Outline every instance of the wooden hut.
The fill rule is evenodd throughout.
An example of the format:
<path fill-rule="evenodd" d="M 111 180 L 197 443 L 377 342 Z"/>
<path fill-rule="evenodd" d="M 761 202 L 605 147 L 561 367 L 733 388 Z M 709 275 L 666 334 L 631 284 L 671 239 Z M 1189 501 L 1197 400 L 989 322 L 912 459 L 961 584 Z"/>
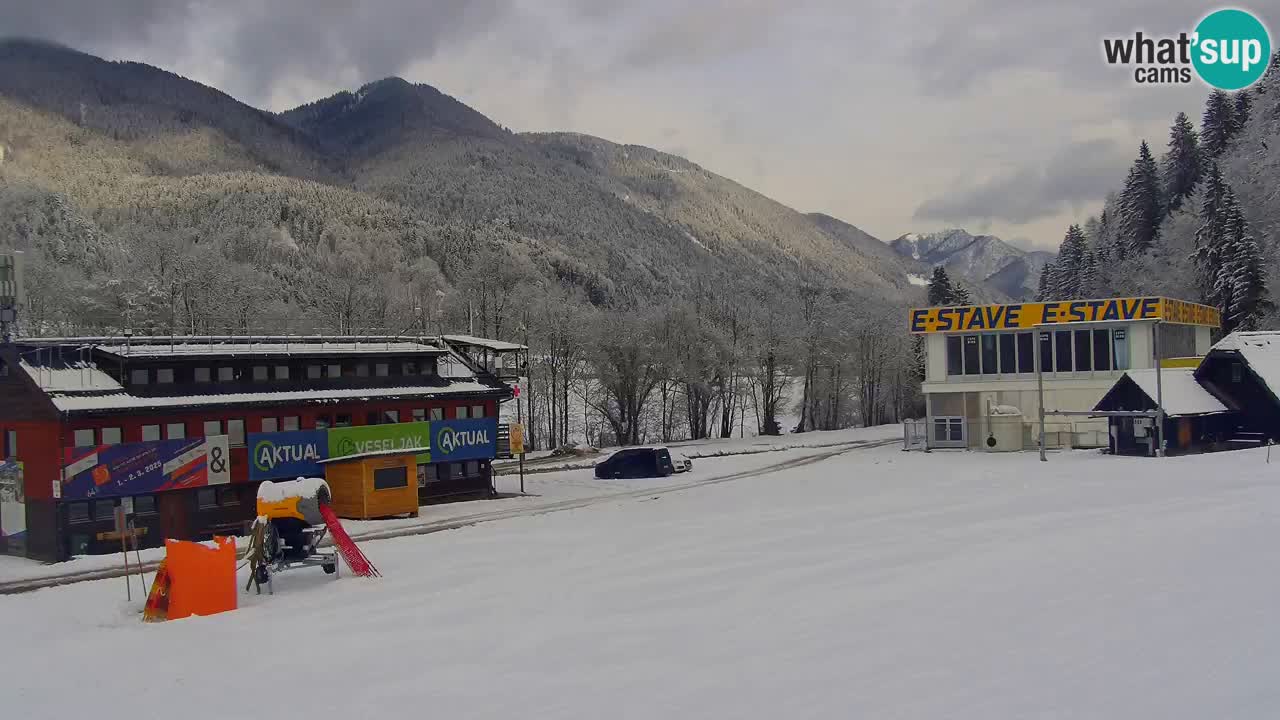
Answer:
<path fill-rule="evenodd" d="M 425 448 L 377 452 L 332 459 L 324 462 L 326 480 L 330 487 L 332 498 L 331 505 L 339 517 L 364 520 L 402 515 L 418 516 L 417 454 L 425 452 Z"/>

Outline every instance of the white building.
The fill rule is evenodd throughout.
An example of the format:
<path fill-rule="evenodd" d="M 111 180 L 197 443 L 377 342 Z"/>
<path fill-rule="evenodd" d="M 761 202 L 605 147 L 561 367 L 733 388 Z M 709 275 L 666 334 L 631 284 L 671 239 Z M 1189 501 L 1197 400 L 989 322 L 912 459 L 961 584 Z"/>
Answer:
<path fill-rule="evenodd" d="M 1187 365 L 1178 359 L 1204 356 L 1211 346 L 1211 330 L 1221 324 L 1217 309 L 1167 298 L 1148 297 L 981 306 L 924 308 L 911 311 L 910 331 L 925 337 L 926 369 L 924 382 L 930 447 L 962 447 L 1012 450 L 1036 446 L 1039 432 L 1038 369 L 1042 368 L 1046 411 L 1087 411 L 1093 408 L 1126 370 L 1155 368 L 1158 354 L 1164 367 Z M 1108 444 L 1108 423 L 1102 418 L 1051 416 L 1046 421 L 1046 443 L 1051 447 L 1102 447 Z"/>

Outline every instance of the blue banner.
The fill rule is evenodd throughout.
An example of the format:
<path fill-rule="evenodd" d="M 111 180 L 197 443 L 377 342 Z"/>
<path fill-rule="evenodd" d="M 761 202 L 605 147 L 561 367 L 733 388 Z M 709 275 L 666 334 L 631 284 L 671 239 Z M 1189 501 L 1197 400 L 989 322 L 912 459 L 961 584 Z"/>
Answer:
<path fill-rule="evenodd" d="M 271 433 L 252 433 L 248 435 L 249 459 L 249 480 L 256 480 L 305 477 L 323 477 L 323 471 L 319 461 L 329 458 L 327 436 L 325 430 L 305 430 Z"/>
<path fill-rule="evenodd" d="M 497 418 L 481 418 L 452 420 L 431 421 L 431 462 L 446 462 L 475 459 L 492 459 L 496 456 Z"/>
<path fill-rule="evenodd" d="M 95 446 L 65 449 L 61 496 L 64 501 L 142 494 L 225 483 L 229 481 L 229 466 L 225 448 L 225 436 L 219 436 L 222 445 L 203 438 L 145 442 L 107 446 Z"/>

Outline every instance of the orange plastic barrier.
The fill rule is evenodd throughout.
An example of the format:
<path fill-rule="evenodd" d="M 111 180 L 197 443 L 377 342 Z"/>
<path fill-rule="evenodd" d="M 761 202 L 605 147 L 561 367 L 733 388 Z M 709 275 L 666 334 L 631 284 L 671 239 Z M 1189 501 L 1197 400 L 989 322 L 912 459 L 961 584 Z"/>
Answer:
<path fill-rule="evenodd" d="M 194 542 L 166 540 L 166 557 L 164 563 L 169 583 L 166 619 L 171 620 L 197 615 L 204 616 L 237 609 L 236 556 L 235 537 L 215 537 L 216 549 Z"/>

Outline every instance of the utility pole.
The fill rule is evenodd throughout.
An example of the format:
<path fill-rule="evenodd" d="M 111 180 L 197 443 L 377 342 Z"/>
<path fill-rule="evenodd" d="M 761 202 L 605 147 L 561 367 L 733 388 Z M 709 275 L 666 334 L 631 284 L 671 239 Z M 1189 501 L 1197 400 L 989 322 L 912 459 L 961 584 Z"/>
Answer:
<path fill-rule="evenodd" d="M 1155 368 L 1157 391 L 1156 401 L 1157 405 L 1156 426 L 1154 435 L 1156 444 L 1155 453 L 1157 457 L 1164 457 L 1165 453 L 1163 445 L 1163 433 L 1164 413 L 1162 393 L 1162 382 L 1160 338 L 1161 323 L 1158 319 L 1152 324 L 1153 336 L 1153 352 L 1155 363 Z"/>
<path fill-rule="evenodd" d="M 1041 345 L 1049 336 L 1043 330 L 1036 328 L 1036 341 L 1034 355 L 1035 368 L 1037 377 L 1039 426 L 1039 460 L 1047 463 L 1046 448 L 1046 439 L 1044 397 L 1043 371 L 1042 362 L 1043 350 Z"/>

